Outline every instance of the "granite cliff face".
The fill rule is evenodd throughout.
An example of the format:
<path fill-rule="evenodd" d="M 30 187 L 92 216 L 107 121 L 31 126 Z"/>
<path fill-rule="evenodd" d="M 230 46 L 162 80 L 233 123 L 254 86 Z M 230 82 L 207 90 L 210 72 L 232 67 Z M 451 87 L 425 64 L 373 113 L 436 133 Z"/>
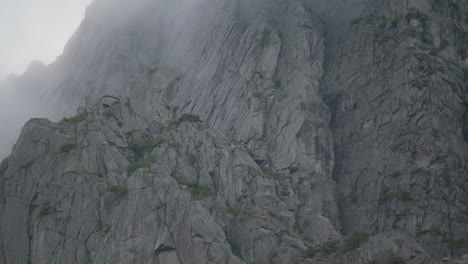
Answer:
<path fill-rule="evenodd" d="M 35 88 L 39 102 L 47 102 L 54 110 L 51 118 L 70 116 L 57 123 L 44 119 L 33 119 L 25 125 L 11 155 L 2 162 L 0 168 L 0 263 L 381 263 L 468 263 L 462 256 L 468 253 L 467 107 L 468 103 L 468 2 L 452 0 L 374 1 L 361 0 L 335 1 L 301 0 L 214 1 L 96 0 L 88 9 L 86 17 L 57 62 L 35 73 L 11 79 L 8 84 L 25 90 Z"/>

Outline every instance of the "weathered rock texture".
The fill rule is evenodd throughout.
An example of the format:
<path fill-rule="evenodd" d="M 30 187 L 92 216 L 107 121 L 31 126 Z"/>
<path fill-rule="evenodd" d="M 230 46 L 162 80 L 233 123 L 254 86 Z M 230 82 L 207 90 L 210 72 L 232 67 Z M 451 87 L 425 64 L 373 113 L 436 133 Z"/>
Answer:
<path fill-rule="evenodd" d="M 377 233 L 389 230 L 397 230 L 417 240 L 431 257 L 451 256 L 466 253 L 468 231 L 467 220 L 468 190 L 466 128 L 467 62 L 468 6 L 466 1 L 374 1 L 364 8 L 363 14 L 350 21 L 346 32 L 331 29 L 327 54 L 326 77 L 322 87 L 334 111 L 332 125 L 334 133 L 336 162 L 334 177 L 337 181 L 341 223 L 345 234 L 358 231 Z"/>
<path fill-rule="evenodd" d="M 129 1 L 97 0 L 89 7 L 85 19 L 56 63 L 41 69 L 40 73 L 16 78 L 8 82 L 25 89 L 37 86 L 38 97 L 54 106 L 54 118 L 72 114 L 79 105 L 78 115 L 56 123 L 43 119 L 33 119 L 26 124 L 12 153 L 0 166 L 0 263 L 401 263 L 467 262 L 460 257 L 468 252 L 468 192 L 467 161 L 468 3 L 454 0 L 372 1 L 265 0 Z"/>

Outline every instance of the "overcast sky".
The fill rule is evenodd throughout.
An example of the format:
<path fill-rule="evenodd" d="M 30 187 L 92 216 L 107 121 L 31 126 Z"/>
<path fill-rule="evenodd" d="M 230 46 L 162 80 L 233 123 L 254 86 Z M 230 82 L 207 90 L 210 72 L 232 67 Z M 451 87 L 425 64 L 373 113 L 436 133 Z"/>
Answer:
<path fill-rule="evenodd" d="M 40 60 L 47 64 L 54 61 L 56 57 L 62 53 L 65 43 L 80 23 L 84 16 L 85 8 L 93 0 L 0 0 L 0 79 L 3 79 L 6 75 L 14 73 L 21 74 L 26 68 L 29 63 L 34 60 Z"/>

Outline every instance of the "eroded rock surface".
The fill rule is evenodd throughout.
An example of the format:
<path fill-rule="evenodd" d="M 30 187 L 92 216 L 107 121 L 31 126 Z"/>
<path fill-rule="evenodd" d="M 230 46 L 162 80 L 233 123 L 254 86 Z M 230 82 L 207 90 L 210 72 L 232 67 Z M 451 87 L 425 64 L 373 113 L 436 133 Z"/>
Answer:
<path fill-rule="evenodd" d="M 413 0 L 409 1 L 331 0 L 273 0 L 121 1 L 97 0 L 89 7 L 85 19 L 56 63 L 8 81 L 24 89 L 37 87 L 34 95 L 56 109 L 52 117 L 79 114 L 56 123 L 43 119 L 33 119 L 26 124 L 12 153 L 0 166 L 0 217 L 0 263 L 301 263 L 464 263 L 468 249 L 466 112 L 468 80 L 468 4 L 463 1 Z"/>
<path fill-rule="evenodd" d="M 3 256 L 5 263 L 125 263 L 232 263 L 244 263 L 233 252 L 249 263 L 291 263 L 302 257 L 302 251 L 306 249 L 305 236 L 329 238 L 339 237 L 326 218 L 320 219 L 312 214 L 298 215 L 312 194 L 296 192 L 299 187 L 300 173 L 281 172 L 266 166 L 260 167 L 250 156 L 247 148 L 231 142 L 217 130 L 209 128 L 194 116 L 186 115 L 166 123 L 148 123 L 131 109 L 127 98 L 104 97 L 91 109 L 82 110 L 81 114 L 56 124 L 44 119 L 34 119 L 27 123 L 11 156 L 3 162 L 1 167 L 2 203 L 1 207 Z M 308 222 L 316 227 L 309 228 L 310 233 L 303 233 L 298 220 Z"/>

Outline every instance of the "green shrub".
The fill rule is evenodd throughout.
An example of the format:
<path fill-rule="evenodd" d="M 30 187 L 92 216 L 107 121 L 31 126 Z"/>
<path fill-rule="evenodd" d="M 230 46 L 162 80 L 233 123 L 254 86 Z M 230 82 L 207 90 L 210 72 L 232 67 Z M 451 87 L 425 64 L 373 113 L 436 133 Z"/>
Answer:
<path fill-rule="evenodd" d="M 197 183 L 198 184 L 186 184 L 191 190 L 192 196 L 197 200 L 203 199 L 207 197 L 211 196 L 214 194 L 213 190 L 208 187 Z"/>
<path fill-rule="evenodd" d="M 306 258 L 312 258 L 316 256 L 317 254 L 321 254 L 325 256 L 328 256 L 338 251 L 340 242 L 336 240 L 331 240 L 333 241 L 328 241 L 320 245 L 312 247 L 307 248 L 303 253 Z"/>
<path fill-rule="evenodd" d="M 252 95 L 253 97 L 258 98 L 263 98 L 264 97 L 263 93 L 259 92 L 254 92 Z"/>
<path fill-rule="evenodd" d="M 253 219 L 252 215 L 244 215 L 240 216 L 237 220 L 239 221 L 237 222 L 243 223 L 241 222 L 246 222 Z"/>
<path fill-rule="evenodd" d="M 446 233 L 439 228 L 435 227 L 430 227 L 432 228 L 421 230 L 417 230 L 416 235 L 418 237 L 424 236 L 425 235 L 438 236 L 445 237 L 446 235 Z"/>
<path fill-rule="evenodd" d="M 66 145 L 65 145 L 61 147 L 60 146 L 59 153 L 67 153 L 75 149 L 76 147 L 76 145 L 72 144 L 68 144 Z"/>
<path fill-rule="evenodd" d="M 189 163 L 192 165 L 190 166 L 196 167 L 198 163 L 199 159 L 199 156 L 195 154 L 190 154 L 188 157 Z"/>
<path fill-rule="evenodd" d="M 281 196 L 286 197 L 288 197 L 290 194 L 289 190 L 286 188 L 281 188 L 280 192 Z"/>
<path fill-rule="evenodd" d="M 348 252 L 360 247 L 363 243 L 367 242 L 369 238 L 369 234 L 368 234 L 364 232 L 357 232 L 350 235 L 344 239 L 344 243 L 342 248 L 344 252 Z"/>
<path fill-rule="evenodd" d="M 390 177 L 394 178 L 398 178 L 402 175 L 401 172 L 397 171 L 395 171 L 391 173 L 390 176 Z"/>
<path fill-rule="evenodd" d="M 356 25 L 360 23 L 364 20 L 364 18 L 361 14 L 361 16 L 354 18 L 350 21 L 350 25 Z"/>
<path fill-rule="evenodd" d="M 262 166 L 261 169 L 263 174 L 261 175 L 266 178 L 275 180 L 281 177 L 280 176 L 280 175 L 274 172 L 270 167 Z"/>
<path fill-rule="evenodd" d="M 128 191 L 127 187 L 123 185 L 114 185 L 110 187 L 109 188 L 108 190 L 116 196 L 119 200 L 121 199 L 127 195 Z"/>
<path fill-rule="evenodd" d="M 402 257 L 392 254 L 385 258 L 380 262 L 378 263 L 387 264 L 405 264 L 406 262 Z"/>
<path fill-rule="evenodd" d="M 453 248 L 459 249 L 467 247 L 468 245 L 467 241 L 463 239 L 450 239 L 448 242 L 449 246 Z"/>
<path fill-rule="evenodd" d="M 145 158 L 147 159 L 141 159 L 130 161 L 129 165 L 128 166 L 128 175 L 132 175 L 136 170 L 141 169 L 141 168 L 146 169 L 150 168 L 152 164 L 152 160 L 149 158 Z"/>
<path fill-rule="evenodd" d="M 350 21 L 350 25 L 354 25 L 358 24 L 363 23 L 370 25 L 380 25 L 378 26 L 382 27 L 386 26 L 389 23 L 391 27 L 397 27 L 399 22 L 402 18 L 401 16 L 397 17 L 393 17 L 381 16 L 370 15 L 365 17 L 361 15 L 355 18 Z"/>
<path fill-rule="evenodd" d="M 182 123 L 186 122 L 191 123 L 201 123 L 203 122 L 200 117 L 201 116 L 190 114 L 184 114 L 177 119 L 172 122 L 172 124 L 177 126 L 181 124 Z"/>
<path fill-rule="evenodd" d="M 383 187 L 379 197 L 379 201 L 381 202 L 385 202 L 396 199 L 403 200 L 401 201 L 407 202 L 414 201 L 414 198 L 412 193 L 407 191 L 402 191 L 392 192 L 389 187 Z"/>
<path fill-rule="evenodd" d="M 150 157 L 144 158 L 146 154 L 150 152 L 155 148 L 160 146 L 166 142 L 165 139 L 160 139 L 154 142 L 150 141 L 140 141 L 136 140 L 131 142 L 127 147 L 134 152 L 136 156 L 136 158 L 130 161 L 128 167 L 128 174 L 131 175 L 137 170 L 141 168 L 150 168 L 153 162 L 153 161 Z"/>
<path fill-rule="evenodd" d="M 136 155 L 137 157 L 142 158 L 146 153 L 151 152 L 154 148 L 159 147 L 166 142 L 165 139 L 160 139 L 154 142 L 148 141 L 133 141 L 129 143 L 128 148 L 133 151 Z"/>
<path fill-rule="evenodd" d="M 39 218 L 42 218 L 48 215 L 52 212 L 52 207 L 50 207 L 48 202 L 46 203 L 44 203 L 41 207 L 39 213 Z"/>
<path fill-rule="evenodd" d="M 228 239 L 227 241 L 229 244 L 231 248 L 232 253 L 237 256 L 240 256 L 240 247 L 235 241 L 231 240 Z"/>
<path fill-rule="evenodd" d="M 406 191 L 401 191 L 398 196 L 399 199 L 406 202 L 414 201 L 414 197 L 413 196 L 410 192 Z"/>
<path fill-rule="evenodd" d="M 393 17 L 388 20 L 393 28 L 397 27 L 402 17 Z"/>
<path fill-rule="evenodd" d="M 103 230 L 105 233 L 109 233 L 111 231 L 112 227 L 112 225 L 110 224 L 106 224 L 105 226 L 104 224 Z"/>
<path fill-rule="evenodd" d="M 390 188 L 386 187 L 383 187 L 380 194 L 379 199 L 380 202 L 384 202 L 392 200 L 396 198 L 397 197 L 395 193 L 391 192 Z"/>
<path fill-rule="evenodd" d="M 228 207 L 230 208 L 226 208 L 224 211 L 227 213 L 237 217 L 239 215 L 243 212 L 243 209 L 239 207 Z"/>
<path fill-rule="evenodd" d="M 79 123 L 85 119 L 83 115 L 78 115 L 71 117 L 62 119 L 60 122 L 62 123 L 71 124 L 75 124 Z"/>

